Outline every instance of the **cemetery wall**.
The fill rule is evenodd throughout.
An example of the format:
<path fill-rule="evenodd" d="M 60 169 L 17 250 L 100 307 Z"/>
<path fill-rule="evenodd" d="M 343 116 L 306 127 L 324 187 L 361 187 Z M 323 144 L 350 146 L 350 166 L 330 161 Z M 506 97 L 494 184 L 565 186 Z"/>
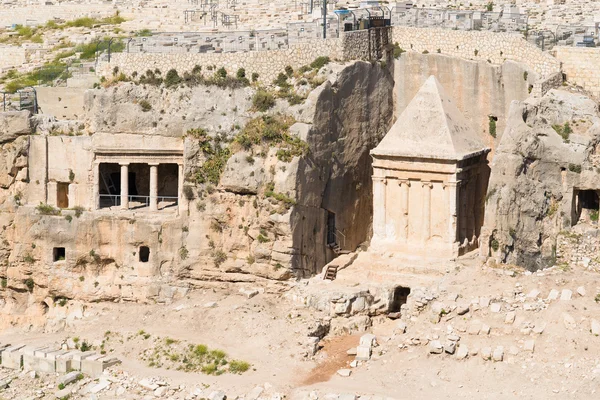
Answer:
<path fill-rule="evenodd" d="M 431 28 L 430 29 L 394 26 L 393 28 L 392 41 L 398 44 L 402 49 L 420 52 L 439 53 L 477 61 L 487 61 L 493 64 L 501 64 L 507 60 L 523 63 L 532 71 L 536 72 L 541 78 L 546 78 L 560 71 L 560 63 L 553 57 L 529 43 L 519 34 L 482 31 L 465 31 Z"/>
<path fill-rule="evenodd" d="M 567 81 L 574 83 L 581 86 L 594 96 L 600 99 L 600 75 L 597 73 L 600 65 L 600 49 L 595 48 L 561 47 L 555 47 L 554 50 L 556 57 L 562 64 L 562 69 L 566 77 Z"/>
<path fill-rule="evenodd" d="M 150 69 L 159 69 L 162 73 L 174 68 L 180 73 L 192 70 L 197 64 L 205 70 L 207 66 L 225 67 L 228 73 L 234 75 L 239 68 L 245 68 L 247 78 L 253 73 L 258 73 L 260 81 L 269 83 L 275 79 L 279 73 L 283 72 L 286 66 L 291 66 L 295 69 L 311 63 L 314 59 L 320 56 L 328 56 L 332 59 L 343 59 L 341 39 L 333 39 L 308 41 L 303 43 L 290 45 L 288 49 L 265 51 L 259 51 L 228 53 L 211 53 L 197 54 L 183 53 L 179 54 L 157 53 L 116 53 L 112 55 L 110 63 L 100 67 L 100 73 L 104 76 L 111 76 L 115 68 L 129 76 L 135 71 L 140 74 Z"/>
<path fill-rule="evenodd" d="M 26 63 L 26 49 L 13 46 L 0 46 L 0 70 L 20 66 Z"/>

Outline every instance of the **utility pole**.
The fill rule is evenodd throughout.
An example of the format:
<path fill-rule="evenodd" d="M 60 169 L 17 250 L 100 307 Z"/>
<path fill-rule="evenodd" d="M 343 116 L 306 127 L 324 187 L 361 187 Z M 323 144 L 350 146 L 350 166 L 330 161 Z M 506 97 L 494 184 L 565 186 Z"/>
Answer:
<path fill-rule="evenodd" d="M 323 0 L 323 8 L 322 6 L 323 14 L 323 39 L 326 39 L 327 31 L 327 0 Z"/>

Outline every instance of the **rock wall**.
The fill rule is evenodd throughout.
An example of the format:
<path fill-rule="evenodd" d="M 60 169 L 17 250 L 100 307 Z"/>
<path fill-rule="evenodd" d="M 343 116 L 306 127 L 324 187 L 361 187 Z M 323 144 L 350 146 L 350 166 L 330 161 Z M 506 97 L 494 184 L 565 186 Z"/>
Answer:
<path fill-rule="evenodd" d="M 239 68 L 244 68 L 248 77 L 257 72 L 262 83 L 271 83 L 288 65 L 295 69 L 309 64 L 320 56 L 327 56 L 333 59 L 342 59 L 342 43 L 340 39 L 329 39 L 325 40 L 316 40 L 290 45 L 288 49 L 267 51 L 260 51 L 200 54 L 179 53 L 175 54 L 163 53 L 116 53 L 111 56 L 111 61 L 103 66 L 99 71 L 102 76 L 111 76 L 115 68 L 129 76 L 134 72 L 141 74 L 148 70 L 158 69 L 164 73 L 171 69 L 176 69 L 180 74 L 191 71 L 197 65 L 206 68 L 216 66 L 216 68 L 225 67 L 229 74 L 234 75 Z"/>
<path fill-rule="evenodd" d="M 306 137 L 310 147 L 310 156 L 300 161 L 296 183 L 298 204 L 292 217 L 300 227 L 294 230 L 294 242 L 300 244 L 303 250 L 302 267 L 306 275 L 316 274 L 334 255 L 326 246 L 327 211 L 335 214 L 336 240 L 343 249 L 354 251 L 358 245 L 370 238 L 372 210 L 372 160 L 368 152 L 376 146 L 391 127 L 393 111 L 393 82 L 390 70 L 364 62 L 356 62 L 342 71 L 337 80 L 332 83 L 327 82 L 310 96 L 315 96 L 314 119 L 302 117 L 302 122 L 311 124 Z"/>
<path fill-rule="evenodd" d="M 562 64 L 562 68 L 563 72 L 566 76 L 566 80 L 582 87 L 596 98 L 600 98 L 600 79 L 598 75 L 598 65 L 600 65 L 600 49 L 594 48 L 566 47 L 558 46 L 552 50 L 556 57 Z"/>
<path fill-rule="evenodd" d="M 529 73 L 525 65 L 509 61 L 505 62 L 500 65 L 492 65 L 483 61 L 472 61 L 450 56 L 443 54 L 423 54 L 415 52 L 405 52 L 394 62 L 395 106 L 395 116 L 399 116 L 429 76 L 435 75 L 459 109 L 477 132 L 482 132 L 481 137 L 488 139 L 487 146 L 491 148 L 495 147 L 494 139 L 490 134 L 490 117 L 497 118 L 496 129 L 498 133 L 503 131 L 511 102 L 515 100 L 524 101 L 529 95 L 529 88 L 534 82 L 533 74 Z"/>
<path fill-rule="evenodd" d="M 305 103 L 291 107 L 281 100 L 266 118 L 276 118 L 283 112 L 291 113 L 296 121 L 289 130 L 309 145 L 307 154 L 286 159 L 277 156 L 278 147 L 264 143 L 244 150 L 231 142 L 249 121 L 263 116 L 250 110 L 253 89 L 222 89 L 207 87 L 169 89 L 137 86 L 129 83 L 87 92 L 81 131 L 58 135 L 51 120 L 38 121 L 28 132 L 18 113 L 2 114 L 2 159 L 3 179 L 0 189 L 0 215 L 5 229 L 0 232 L 2 294 L 0 304 L 5 324 L 41 317 L 48 308 L 48 299 L 113 300 L 171 302 L 202 281 L 246 282 L 314 275 L 335 255 L 327 245 L 327 210 L 336 214 L 336 227 L 346 238 L 339 244 L 350 251 L 369 238 L 372 201 L 369 151 L 388 130 L 393 113 L 392 76 L 388 69 L 359 61 L 348 66 L 330 66 L 329 80 L 311 93 Z M 96 209 L 93 196 L 95 148 L 123 148 L 125 153 L 150 148 L 171 148 L 178 143 L 183 150 L 184 196 L 179 208 L 154 212 L 142 209 Z M 199 137 L 187 133 L 189 129 L 204 129 L 209 137 L 232 151 L 217 184 L 200 183 L 195 178 L 197 171 L 209 160 Z M 69 183 L 69 208 L 46 213 L 40 204 L 55 204 L 57 182 Z M 150 249 L 149 261 L 140 260 L 141 245 Z M 152 104 L 152 111 L 144 111 L 139 103 L 142 98 Z M 65 248 L 64 257 L 55 258 L 55 250 Z M 36 128 L 36 136 L 21 136 Z"/>
<path fill-rule="evenodd" d="M 512 102 L 506 127 L 500 138 L 492 164 L 486 203 L 485 223 L 482 229 L 480 248 L 482 256 L 492 256 L 492 261 L 514 264 L 535 270 L 552 265 L 556 262 L 556 237 L 559 232 L 585 220 L 585 215 L 576 207 L 578 190 L 600 190 L 597 153 L 600 136 L 600 117 L 596 103 L 587 97 L 558 90 L 552 90 L 541 99 L 529 99 L 524 102 Z M 567 122 L 570 130 L 564 131 Z"/>

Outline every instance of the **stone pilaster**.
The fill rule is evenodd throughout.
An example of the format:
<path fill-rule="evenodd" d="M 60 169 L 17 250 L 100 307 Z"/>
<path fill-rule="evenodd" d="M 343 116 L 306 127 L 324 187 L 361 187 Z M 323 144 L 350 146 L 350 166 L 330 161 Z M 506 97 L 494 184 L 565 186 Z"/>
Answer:
<path fill-rule="evenodd" d="M 400 239 L 405 241 L 408 240 L 408 226 L 409 204 L 409 196 L 410 180 L 400 180 L 399 182 L 401 199 L 400 197 Z"/>
<path fill-rule="evenodd" d="M 431 235 L 431 192 L 433 185 L 431 182 L 426 181 L 422 181 L 423 193 L 423 214 L 422 235 L 422 239 L 425 243 L 430 239 Z"/>
<path fill-rule="evenodd" d="M 158 164 L 149 164 L 150 169 L 149 194 L 149 205 L 150 211 L 158 211 Z"/>
<path fill-rule="evenodd" d="M 121 189 L 120 193 L 121 201 L 121 209 L 129 209 L 129 199 L 128 184 L 129 178 L 128 180 L 129 175 L 128 170 L 129 163 L 120 163 L 121 171 Z"/>
<path fill-rule="evenodd" d="M 386 192 L 387 180 L 382 177 L 373 176 L 373 183 L 374 187 L 373 196 L 373 236 L 382 239 L 386 237 Z"/>

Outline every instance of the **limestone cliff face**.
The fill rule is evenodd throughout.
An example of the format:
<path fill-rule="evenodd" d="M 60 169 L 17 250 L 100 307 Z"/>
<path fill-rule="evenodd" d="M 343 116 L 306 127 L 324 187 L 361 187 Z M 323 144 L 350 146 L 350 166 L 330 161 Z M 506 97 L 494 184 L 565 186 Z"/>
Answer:
<path fill-rule="evenodd" d="M 486 215 L 480 247 L 483 256 L 491 255 L 496 261 L 520 265 L 533 271 L 554 264 L 556 256 L 556 236 L 561 230 L 566 229 L 586 219 L 585 211 L 577 206 L 580 202 L 579 193 L 586 190 L 600 190 L 597 153 L 600 136 L 600 117 L 597 104 L 587 97 L 562 91 L 553 90 L 541 99 L 512 103 L 506 128 L 499 140 L 492 164 L 486 204 Z"/>
<path fill-rule="evenodd" d="M 314 116 L 310 125 L 303 128 L 307 130 L 306 139 L 310 146 L 310 155 L 299 162 L 296 182 L 297 205 L 291 217 L 294 228 L 294 243 L 300 248 L 300 253 L 295 259 L 306 275 L 317 273 L 324 264 L 332 259 L 334 255 L 327 247 L 326 229 L 328 225 L 328 211 L 335 215 L 336 242 L 345 250 L 354 251 L 358 245 L 370 238 L 372 210 L 372 160 L 368 152 L 376 146 L 391 127 L 393 111 L 393 79 L 389 69 L 363 62 L 356 62 L 340 72 L 336 81 L 326 83 L 310 96 L 315 98 Z"/>
<path fill-rule="evenodd" d="M 204 281 L 250 282 L 266 279 L 280 280 L 315 274 L 335 256 L 327 241 L 328 212 L 335 215 L 335 241 L 345 250 L 352 250 L 369 238 L 372 213 L 370 151 L 389 129 L 393 114 L 392 76 L 386 68 L 359 61 L 348 65 L 330 65 L 320 73 L 329 80 L 311 92 L 305 103 L 291 107 L 282 99 L 264 116 L 251 110 L 251 99 L 255 89 L 220 89 L 208 87 L 170 89 L 123 84 L 103 90 L 91 90 L 86 93 L 86 118 L 59 136 L 52 120 L 32 123 L 37 135 L 27 137 L 27 118 L 18 123 L 13 115 L 6 117 L 0 136 L 6 138 L 0 146 L 0 220 L 2 226 L 0 250 L 2 287 L 0 305 L 8 323 L 41 316 L 56 299 L 149 301 L 168 302 L 184 294 L 187 289 Z M 93 210 L 95 147 L 120 148 L 158 146 L 162 143 L 175 143 L 183 149 L 184 181 L 182 203 L 178 209 L 155 212 L 139 210 Z M 234 141 L 248 123 L 264 118 L 289 120 L 291 137 L 302 141 L 306 149 L 299 154 L 280 155 L 280 146 L 267 141 L 245 148 Z M 207 165 L 214 162 L 205 142 L 228 151 L 221 176 L 204 181 L 198 178 L 199 171 L 212 171 Z M 57 182 L 68 182 L 70 208 L 48 212 L 38 207 L 40 202 L 54 202 Z M 142 246 L 150 248 L 150 260 L 141 262 L 139 253 Z M 66 251 L 57 259 L 54 254 L 56 248 Z"/>
<path fill-rule="evenodd" d="M 510 61 L 506 61 L 501 65 L 493 65 L 484 61 L 472 61 L 450 56 L 443 54 L 422 54 L 415 52 L 403 53 L 394 63 L 394 73 L 396 108 L 395 112 L 398 117 L 430 75 L 435 75 L 466 119 L 472 124 L 473 129 L 484 137 L 488 138 L 487 146 L 494 148 L 494 139 L 489 132 L 489 117 L 497 118 L 497 132 L 503 132 L 511 101 L 515 100 L 524 101 L 529 95 L 530 88 L 534 83 L 536 74 L 528 70 L 525 65 Z"/>

